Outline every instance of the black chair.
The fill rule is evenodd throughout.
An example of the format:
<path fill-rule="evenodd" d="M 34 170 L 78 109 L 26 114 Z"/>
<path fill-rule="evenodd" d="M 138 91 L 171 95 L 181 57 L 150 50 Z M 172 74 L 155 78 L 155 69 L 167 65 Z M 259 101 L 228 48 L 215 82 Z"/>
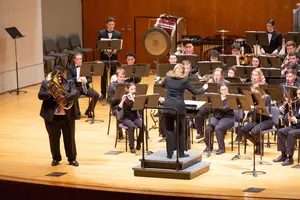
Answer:
<path fill-rule="evenodd" d="M 58 65 L 59 64 L 66 68 L 68 63 L 68 54 L 64 53 L 57 53 L 56 47 L 55 43 L 53 39 L 49 38 L 44 40 L 44 47 L 46 56 L 51 56 L 55 57 L 58 61 Z"/>
<path fill-rule="evenodd" d="M 72 59 L 73 56 L 79 52 L 80 53 L 82 52 L 80 51 L 75 51 L 71 50 L 71 48 L 68 41 L 67 37 L 61 36 L 59 37 L 58 38 L 58 46 L 59 52 L 68 54 L 69 55 L 68 60 L 69 63 L 71 63 Z"/>
<path fill-rule="evenodd" d="M 87 62 L 87 53 L 92 52 L 93 56 L 93 62 L 95 59 L 95 54 L 93 49 L 91 48 L 82 48 L 79 36 L 76 34 L 72 34 L 69 36 L 69 40 L 72 51 L 73 50 L 79 51 L 84 54 L 84 57 Z"/>
<path fill-rule="evenodd" d="M 56 61 L 56 57 L 52 56 L 43 56 L 44 67 L 44 71 L 46 74 L 51 72 L 52 71 L 54 66 L 55 66 Z"/>

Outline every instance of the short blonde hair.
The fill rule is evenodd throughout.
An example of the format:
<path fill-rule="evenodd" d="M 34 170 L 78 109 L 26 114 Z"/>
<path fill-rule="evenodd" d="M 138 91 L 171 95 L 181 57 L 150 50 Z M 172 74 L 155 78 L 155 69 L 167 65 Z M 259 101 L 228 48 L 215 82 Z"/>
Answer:
<path fill-rule="evenodd" d="M 185 78 L 184 72 L 184 68 L 182 64 L 176 64 L 173 69 L 173 70 L 170 71 L 167 75 L 173 78 Z"/>
<path fill-rule="evenodd" d="M 126 71 L 122 68 L 118 68 L 116 71 L 116 75 L 118 76 L 120 74 L 126 75 Z"/>

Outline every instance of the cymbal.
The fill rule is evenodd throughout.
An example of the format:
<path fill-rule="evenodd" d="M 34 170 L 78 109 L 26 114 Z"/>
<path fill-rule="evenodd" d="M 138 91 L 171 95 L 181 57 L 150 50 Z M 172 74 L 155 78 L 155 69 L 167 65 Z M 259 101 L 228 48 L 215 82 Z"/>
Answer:
<path fill-rule="evenodd" d="M 222 33 L 227 33 L 231 31 L 227 30 L 221 29 L 223 30 L 218 30 L 215 32 Z"/>

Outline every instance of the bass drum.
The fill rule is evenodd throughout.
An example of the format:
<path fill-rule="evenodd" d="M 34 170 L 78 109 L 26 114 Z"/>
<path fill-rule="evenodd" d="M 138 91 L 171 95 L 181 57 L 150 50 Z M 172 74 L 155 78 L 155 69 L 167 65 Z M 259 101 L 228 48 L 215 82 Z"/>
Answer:
<path fill-rule="evenodd" d="M 171 16 L 164 14 L 162 14 L 156 21 L 156 22 L 153 28 L 148 29 L 145 33 L 143 37 L 142 42 L 143 47 L 148 54 L 155 57 L 162 57 L 175 52 L 177 47 L 177 41 L 178 41 L 180 40 L 182 35 L 186 35 L 186 22 L 184 18 L 180 17 Z M 176 31 L 177 33 L 177 40 L 176 39 Z"/>

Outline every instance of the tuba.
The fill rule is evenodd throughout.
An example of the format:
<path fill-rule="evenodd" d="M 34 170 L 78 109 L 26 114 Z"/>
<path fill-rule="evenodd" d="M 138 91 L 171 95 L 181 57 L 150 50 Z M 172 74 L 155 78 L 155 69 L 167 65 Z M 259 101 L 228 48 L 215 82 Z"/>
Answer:
<path fill-rule="evenodd" d="M 49 91 L 52 95 L 55 100 L 57 100 L 60 96 L 64 96 L 69 94 L 61 84 L 58 76 L 58 72 L 56 71 L 57 70 L 53 71 L 47 75 L 46 80 L 48 83 L 48 89 Z M 73 106 L 74 102 L 74 100 L 70 101 L 68 101 L 65 99 L 64 101 L 60 103 L 60 106 L 65 109 L 68 110 Z"/>

